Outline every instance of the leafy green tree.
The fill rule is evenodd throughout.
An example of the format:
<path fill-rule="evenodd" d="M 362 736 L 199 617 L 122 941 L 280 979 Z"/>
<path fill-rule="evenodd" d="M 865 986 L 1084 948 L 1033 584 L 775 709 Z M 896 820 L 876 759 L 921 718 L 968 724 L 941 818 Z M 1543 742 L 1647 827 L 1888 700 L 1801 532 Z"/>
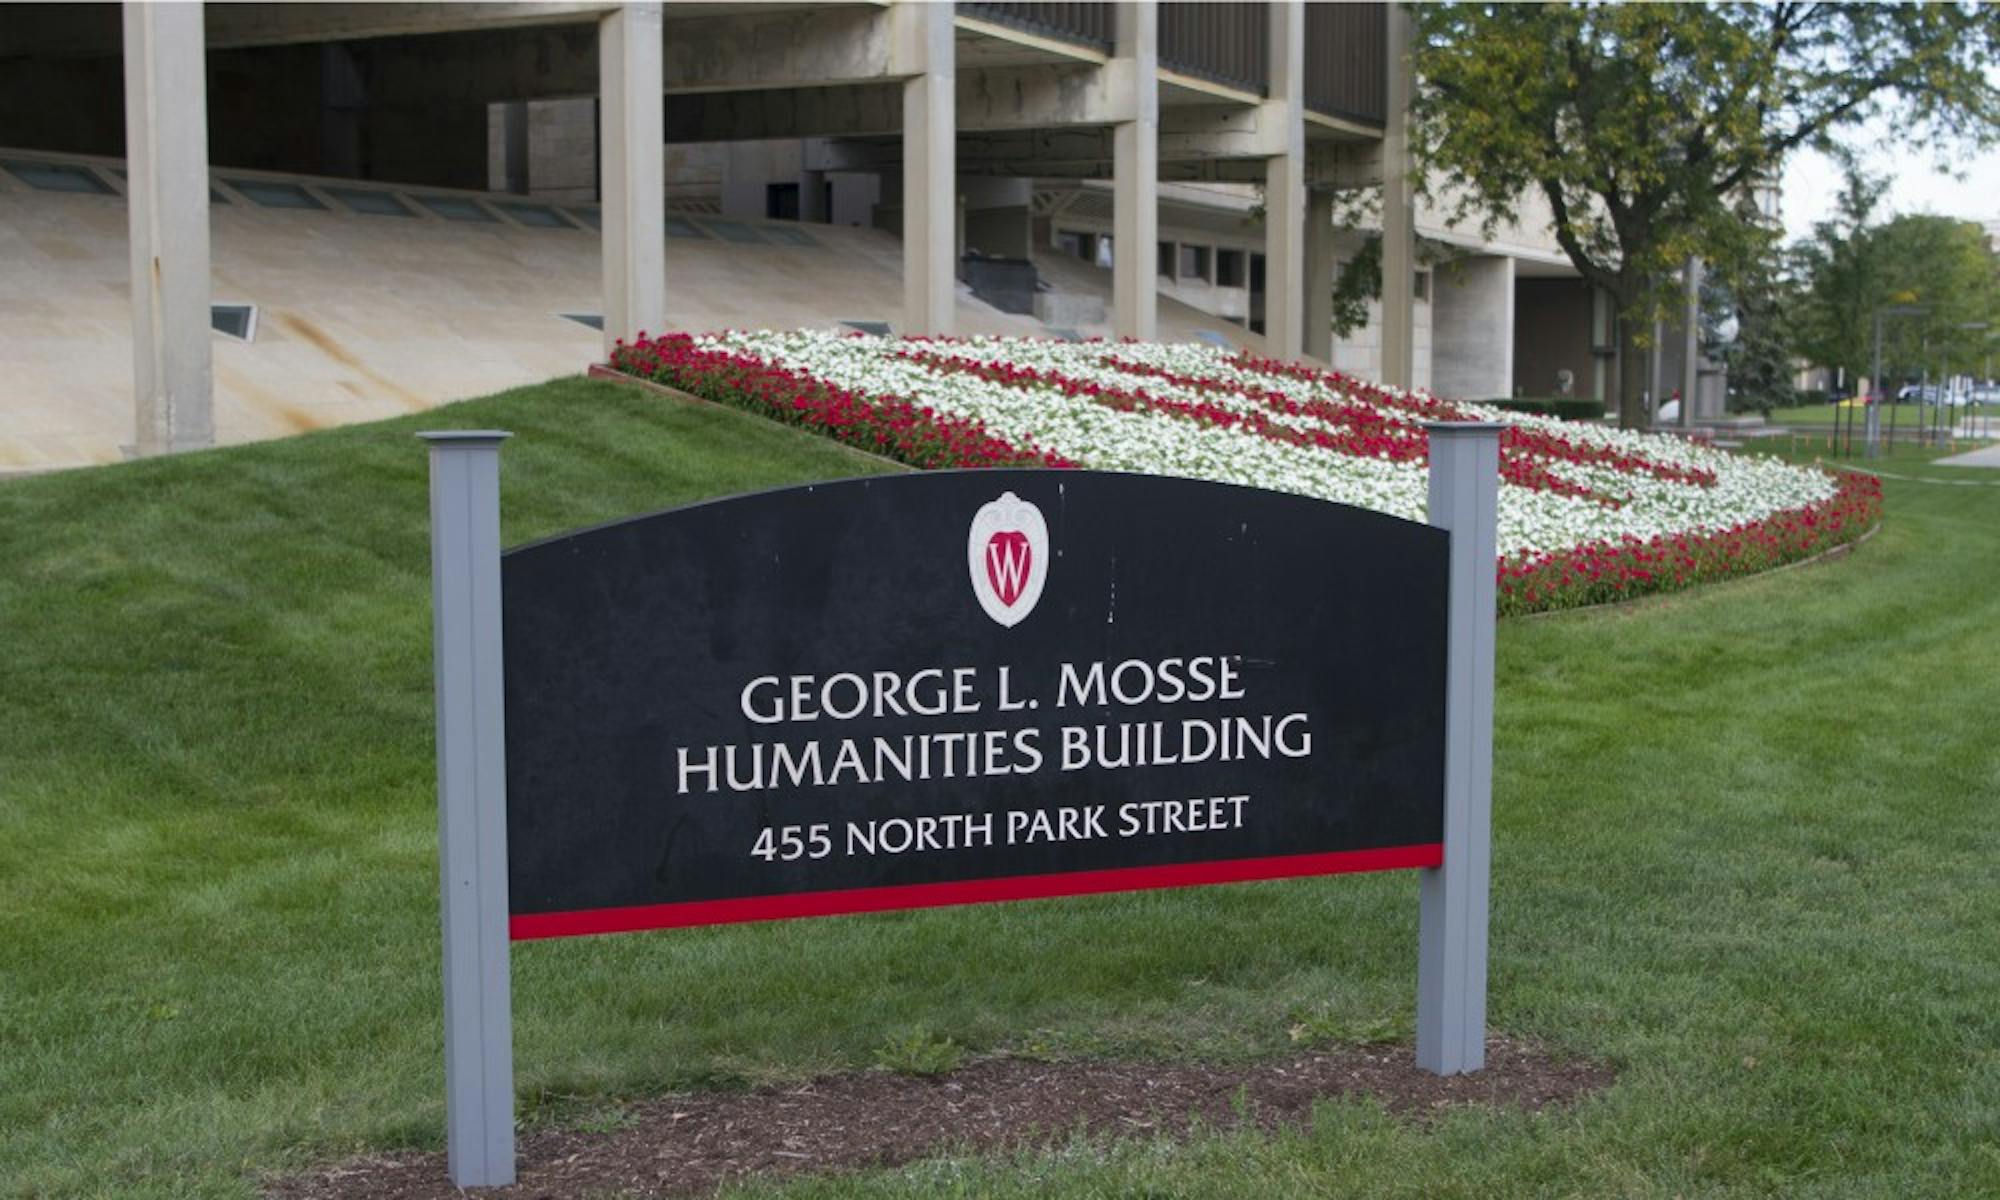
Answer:
<path fill-rule="evenodd" d="M 1621 316 L 1620 413 L 1628 426 L 1643 421 L 1643 338 L 1655 319 L 1677 312 L 1677 273 L 1690 256 L 1701 256 L 1716 276 L 1735 285 L 1775 252 L 1776 230 L 1757 210 L 1757 190 L 1777 177 L 1786 153 L 1805 146 L 1839 150 L 1839 137 L 1895 102 L 1904 136 L 1938 144 L 2000 141 L 2000 92 L 1987 77 L 2000 58 L 2000 6 L 1781 2 L 1764 4 L 1444 4 L 1414 5 L 1416 91 L 1412 142 L 1422 183 L 1447 198 L 1457 219 L 1483 218 L 1489 228 L 1516 212 L 1525 194 L 1545 199 L 1557 241 L 1585 280 L 1609 292 Z"/>
<path fill-rule="evenodd" d="M 1903 215 L 1881 224 L 1869 224 L 1880 185 L 1852 181 L 1834 218 L 1816 225 L 1813 236 L 1792 248 L 1792 256 L 1804 289 L 1794 317 L 1799 352 L 1814 365 L 1844 369 L 1851 379 L 1872 372 L 1874 315 L 1877 309 L 1890 304 L 1921 306 L 1926 313 L 1888 318 L 1883 326 L 1883 372 L 1890 384 L 1915 380 L 1927 369 L 1960 372 L 1983 366 L 1984 352 L 2000 325 L 2000 262 L 1978 224 L 1930 215 Z"/>
<path fill-rule="evenodd" d="M 1812 365 L 1845 371 L 1851 379 L 1872 371 L 1870 359 L 1873 309 L 1898 300 L 1889 289 L 1878 248 L 1869 235 L 1887 180 L 1850 170 L 1833 214 L 1815 224 L 1811 237 L 1793 245 L 1788 253 L 1791 271 L 1804 289 L 1793 316 L 1794 343 L 1800 355 Z"/>

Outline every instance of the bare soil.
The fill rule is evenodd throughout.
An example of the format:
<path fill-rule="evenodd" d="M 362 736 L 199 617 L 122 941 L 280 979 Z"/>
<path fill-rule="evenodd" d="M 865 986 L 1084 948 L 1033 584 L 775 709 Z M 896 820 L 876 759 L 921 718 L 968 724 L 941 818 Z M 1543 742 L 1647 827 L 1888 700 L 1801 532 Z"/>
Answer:
<path fill-rule="evenodd" d="M 1063 1063 L 994 1058 L 929 1078 L 873 1071 L 838 1074 L 793 1087 L 673 1095 L 636 1103 L 619 1129 L 607 1132 L 537 1131 L 522 1137 L 518 1148 L 519 1184 L 478 1194 L 520 1200 L 543 1200 L 607 1194 L 652 1197 L 706 1196 L 734 1176 L 836 1172 L 895 1165 L 946 1152 L 988 1152 L 1045 1146 L 1081 1134 L 1099 1138 L 1181 1136 L 1191 1129 L 1277 1128 L 1308 1123 L 1316 1100 L 1368 1096 L 1396 1114 L 1421 1121 L 1443 1109 L 1479 1104 L 1537 1111 L 1570 1103 L 1611 1083 L 1611 1073 L 1599 1063 L 1556 1058 L 1524 1042 L 1494 1037 L 1484 1071 L 1445 1079 L 1418 1070 L 1409 1046 L 1331 1048 L 1280 1061 L 1231 1066 L 1155 1062 Z M 421 1200 L 464 1196 L 449 1183 L 443 1153 L 405 1153 L 360 1159 L 274 1182 L 265 1193 L 272 1200 L 329 1200 L 334 1197 Z"/>

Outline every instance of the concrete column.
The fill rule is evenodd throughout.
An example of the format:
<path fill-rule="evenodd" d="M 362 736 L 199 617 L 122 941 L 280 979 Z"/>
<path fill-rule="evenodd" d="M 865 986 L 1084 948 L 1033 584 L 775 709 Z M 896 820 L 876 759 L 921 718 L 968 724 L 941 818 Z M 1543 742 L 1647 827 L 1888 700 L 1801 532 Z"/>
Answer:
<path fill-rule="evenodd" d="M 1158 131 L 1157 6 L 1154 0 L 1117 4 L 1116 54 L 1109 67 L 1134 116 L 1114 126 L 1114 206 L 1113 327 L 1117 335 L 1147 340 L 1155 338 L 1157 316 L 1156 249 L 1158 238 Z"/>
<path fill-rule="evenodd" d="M 320 47 L 321 73 L 322 132 L 320 174 L 344 178 L 364 178 L 362 146 L 368 98 L 352 43 L 330 42 Z"/>
<path fill-rule="evenodd" d="M 903 0 L 896 8 L 918 72 L 904 83 L 902 233 L 905 294 L 903 334 L 951 334 L 955 328 L 955 262 L 956 221 L 954 5 Z"/>
<path fill-rule="evenodd" d="M 1665 323 L 1656 319 L 1651 326 L 1651 345 L 1646 353 L 1647 387 L 1646 423 L 1649 428 L 1657 422 L 1659 412 L 1665 401 L 1664 367 Z"/>
<path fill-rule="evenodd" d="M 124 68 L 128 171 L 128 211 L 135 396 L 135 453 L 144 457 L 214 445 L 208 159 L 203 8 L 200 4 L 127 3 L 123 11 Z"/>
<path fill-rule="evenodd" d="M 1332 291 L 1335 281 L 1334 272 L 1333 220 L 1334 194 L 1328 189 L 1310 189 L 1307 195 L 1304 238 L 1306 262 L 1305 279 L 1303 353 L 1330 364 L 1332 360 Z"/>
<path fill-rule="evenodd" d="M 1413 42 L 1410 15 L 1401 4 L 1390 4 L 1387 9 L 1387 110 L 1383 145 L 1382 316 L 1382 383 L 1395 388 L 1409 389 L 1414 383 L 1414 320 L 1415 228 L 1408 115 L 1412 86 L 1409 56 Z"/>
<path fill-rule="evenodd" d="M 1678 416 L 1678 426 L 1684 430 L 1691 428 L 1700 393 L 1699 318 L 1699 295 L 1702 277 L 1702 264 L 1699 258 L 1691 256 L 1684 267 L 1685 302 L 1683 327 L 1684 345 L 1681 391 L 1682 400 Z"/>
<path fill-rule="evenodd" d="M 607 356 L 618 339 L 633 340 L 640 332 L 657 333 L 666 327 L 664 242 L 664 105 L 662 16 L 659 2 L 625 4 L 603 17 L 599 29 L 600 81 L 600 149 L 601 161 L 604 346 Z"/>
<path fill-rule="evenodd" d="M 502 101 L 488 104 L 488 190 L 523 195 L 528 194 L 531 187 L 528 101 Z"/>
<path fill-rule="evenodd" d="M 1431 389 L 1442 397 L 1478 401 L 1502 398 L 1512 395 L 1515 316 L 1515 260 L 1505 255 L 1469 257 L 1439 268 L 1433 276 L 1432 305 Z"/>
<path fill-rule="evenodd" d="M 1270 88 L 1263 118 L 1276 123 L 1281 152 L 1266 161 L 1266 252 L 1265 337 L 1268 351 L 1277 358 L 1292 359 L 1303 353 L 1304 299 L 1306 270 L 1303 99 L 1303 0 L 1277 0 L 1270 4 Z"/>
<path fill-rule="evenodd" d="M 821 224 L 831 222 L 830 207 L 827 201 L 826 173 L 816 170 L 802 170 L 800 174 L 799 222 Z"/>

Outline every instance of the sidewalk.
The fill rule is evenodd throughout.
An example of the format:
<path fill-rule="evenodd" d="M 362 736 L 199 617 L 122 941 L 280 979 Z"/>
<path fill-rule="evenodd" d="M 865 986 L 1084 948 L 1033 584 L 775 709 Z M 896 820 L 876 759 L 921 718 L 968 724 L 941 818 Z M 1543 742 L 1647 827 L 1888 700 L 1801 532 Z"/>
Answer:
<path fill-rule="evenodd" d="M 1934 460 L 1933 465 L 1943 466 L 1980 467 L 2000 469 L 2000 443 L 1985 448 Z"/>

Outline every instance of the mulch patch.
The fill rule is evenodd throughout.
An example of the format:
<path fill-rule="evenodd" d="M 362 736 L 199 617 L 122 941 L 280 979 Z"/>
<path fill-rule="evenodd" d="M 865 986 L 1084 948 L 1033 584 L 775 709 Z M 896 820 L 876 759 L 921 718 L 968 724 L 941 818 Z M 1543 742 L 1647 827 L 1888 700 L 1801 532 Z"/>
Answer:
<path fill-rule="evenodd" d="M 726 1179 L 753 1174 L 787 1175 L 895 1165 L 950 1151 L 993 1152 L 1049 1145 L 1081 1132 L 1098 1138 L 1180 1136 L 1196 1125 L 1212 1129 L 1304 1125 L 1318 1099 L 1369 1096 L 1398 1114 L 1420 1120 L 1443 1109 L 1473 1105 L 1508 1106 L 1532 1112 L 1567 1104 L 1612 1082 L 1609 1069 L 1586 1060 L 1558 1059 L 1527 1043 L 1491 1038 L 1484 1071 L 1444 1079 L 1419 1071 L 1408 1046 L 1334 1048 L 1278 1062 L 1233 1066 L 1147 1062 L 1059 1063 L 993 1058 L 932 1078 L 873 1071 L 832 1075 L 799 1086 L 676 1095 L 635 1103 L 623 1128 L 601 1134 L 550 1130 L 527 1133 L 518 1144 L 519 1184 L 479 1195 L 534 1200 L 608 1194 L 659 1197 L 706 1196 Z M 466 1195 L 450 1185 L 443 1153 L 409 1153 L 364 1158 L 274 1182 L 265 1193 L 272 1200 L 426 1200 Z"/>

